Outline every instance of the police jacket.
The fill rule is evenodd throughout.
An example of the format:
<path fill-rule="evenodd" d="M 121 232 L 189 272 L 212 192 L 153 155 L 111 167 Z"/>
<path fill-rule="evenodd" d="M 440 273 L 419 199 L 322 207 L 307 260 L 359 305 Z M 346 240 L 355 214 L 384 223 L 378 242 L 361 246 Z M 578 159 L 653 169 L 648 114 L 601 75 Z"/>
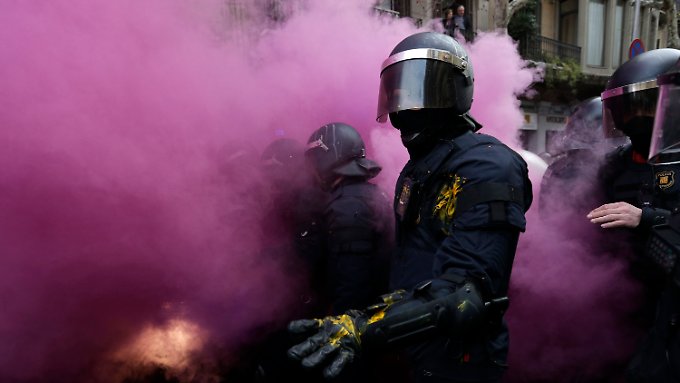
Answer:
<path fill-rule="evenodd" d="M 670 211 L 678 204 L 680 187 L 676 180 L 680 168 L 678 164 L 664 165 L 652 165 L 647 163 L 645 158 L 634 152 L 631 145 L 627 144 L 620 147 L 608 154 L 605 162 L 601 168 L 600 175 L 606 195 L 607 202 L 623 201 L 642 209 L 642 215 L 639 230 L 646 232 L 654 225 L 665 223 L 670 215 Z"/>
<path fill-rule="evenodd" d="M 647 256 L 647 246 L 652 230 L 652 226 L 666 223 L 671 216 L 671 211 L 678 206 L 680 199 L 680 187 L 677 178 L 680 173 L 680 164 L 650 165 L 646 159 L 633 151 L 632 146 L 628 144 L 620 147 L 608 154 L 606 160 L 599 173 L 608 202 L 623 201 L 642 209 L 642 214 L 639 226 L 633 230 L 622 230 L 611 234 L 620 236 L 620 242 L 625 243 L 632 251 L 633 258 L 629 259 L 631 274 L 644 284 L 646 297 L 640 310 L 643 326 L 651 325 L 656 311 L 655 304 L 660 297 L 663 299 L 666 277 L 653 259 Z"/>
<path fill-rule="evenodd" d="M 643 324 L 649 327 L 649 332 L 639 344 L 627 368 L 627 382 L 680 382 L 680 332 L 678 322 L 680 315 L 680 267 L 676 264 L 674 270 L 670 276 L 664 274 L 647 251 L 653 226 L 669 222 L 677 231 L 679 227 L 677 217 L 677 210 L 680 199 L 680 186 L 677 179 L 680 169 L 679 164 L 659 165 L 652 165 L 635 153 L 630 144 L 618 148 L 607 155 L 606 161 L 600 170 L 600 176 L 607 194 L 608 202 L 623 201 L 642 209 L 641 223 L 635 230 L 625 233 L 636 257 L 631 260 L 631 272 L 645 284 L 647 296 L 641 308 Z"/>
<path fill-rule="evenodd" d="M 346 179 L 340 186 L 333 190 L 323 212 L 322 231 L 325 236 L 323 252 L 326 259 L 326 269 L 327 287 L 332 306 L 331 313 L 335 315 L 359 307 L 365 307 L 374 302 L 375 297 L 386 292 L 389 264 L 389 254 L 393 240 L 392 214 L 388 197 L 379 187 L 361 178 Z"/>
<path fill-rule="evenodd" d="M 521 156 L 493 137 L 468 131 L 454 138 L 442 139 L 426 154 L 407 163 L 401 173 L 396 186 L 394 206 L 397 220 L 396 247 L 392 260 L 390 289 L 411 289 L 421 282 L 453 275 L 474 280 L 487 300 L 506 295 L 519 235 L 525 228 L 526 222 L 524 214 L 531 204 L 532 197 L 527 165 Z M 465 339 L 450 339 L 443 337 L 428 341 L 410 348 L 416 368 L 421 374 L 466 379 L 493 378 L 496 373 L 491 367 L 505 367 L 508 345 L 508 330 L 500 318 L 496 325 L 484 326 L 480 332 Z"/>

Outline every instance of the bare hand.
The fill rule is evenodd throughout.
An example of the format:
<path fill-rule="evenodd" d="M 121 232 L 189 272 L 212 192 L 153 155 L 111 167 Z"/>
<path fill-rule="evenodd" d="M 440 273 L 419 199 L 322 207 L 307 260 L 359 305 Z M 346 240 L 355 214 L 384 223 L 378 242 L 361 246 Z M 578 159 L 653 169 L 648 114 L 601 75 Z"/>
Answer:
<path fill-rule="evenodd" d="M 626 202 L 616 202 L 614 203 L 605 204 L 593 210 L 587 214 L 587 218 L 594 224 L 599 224 L 603 228 L 614 228 L 621 227 L 634 228 L 638 226 L 641 220 L 642 210 Z"/>

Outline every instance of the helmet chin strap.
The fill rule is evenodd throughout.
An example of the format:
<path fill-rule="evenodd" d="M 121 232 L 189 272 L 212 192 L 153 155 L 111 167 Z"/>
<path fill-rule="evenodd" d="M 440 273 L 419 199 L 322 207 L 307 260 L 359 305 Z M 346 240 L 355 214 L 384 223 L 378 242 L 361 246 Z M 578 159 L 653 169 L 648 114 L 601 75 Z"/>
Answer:
<path fill-rule="evenodd" d="M 406 134 L 401 134 L 401 140 L 404 146 L 407 146 L 412 142 L 417 139 L 421 132 L 414 132 L 416 133 Z"/>

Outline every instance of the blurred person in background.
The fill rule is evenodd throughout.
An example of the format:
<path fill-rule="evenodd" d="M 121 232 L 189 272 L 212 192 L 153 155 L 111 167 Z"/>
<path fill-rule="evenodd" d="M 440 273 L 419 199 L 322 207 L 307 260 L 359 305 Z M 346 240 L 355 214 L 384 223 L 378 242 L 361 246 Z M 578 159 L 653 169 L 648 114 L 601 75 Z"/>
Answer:
<path fill-rule="evenodd" d="M 585 99 L 576 105 L 569 116 L 565 128 L 557 135 L 550 151 L 552 160 L 542 178 L 539 197 L 539 213 L 543 219 L 555 219 L 554 210 L 563 211 L 569 215 L 581 217 L 589 212 L 593 205 L 601 201 L 596 178 L 597 172 L 597 164 L 601 162 L 604 155 L 617 147 L 626 143 L 627 139 L 625 135 L 619 134 L 614 137 L 606 137 L 602 123 L 602 101 L 600 96 Z"/>

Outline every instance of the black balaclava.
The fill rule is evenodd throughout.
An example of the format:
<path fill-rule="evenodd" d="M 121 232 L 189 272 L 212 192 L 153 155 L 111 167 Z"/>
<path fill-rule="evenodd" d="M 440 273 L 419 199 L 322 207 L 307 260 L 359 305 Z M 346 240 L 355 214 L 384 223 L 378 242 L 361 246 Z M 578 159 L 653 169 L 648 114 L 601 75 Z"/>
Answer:
<path fill-rule="evenodd" d="M 624 131 L 629 132 L 628 137 L 629 137 L 634 151 L 642 155 L 646 158 L 648 155 L 651 142 L 652 131 L 654 120 L 654 116 L 636 116 L 628 120 L 624 125 Z"/>
<path fill-rule="evenodd" d="M 391 125 L 400 131 L 402 143 L 406 148 L 412 158 L 417 158 L 429 152 L 438 140 L 455 137 L 469 130 L 476 130 L 476 127 L 472 120 L 463 115 L 456 115 L 451 109 L 441 108 L 434 108 L 430 109 L 410 110 L 389 113 Z"/>

